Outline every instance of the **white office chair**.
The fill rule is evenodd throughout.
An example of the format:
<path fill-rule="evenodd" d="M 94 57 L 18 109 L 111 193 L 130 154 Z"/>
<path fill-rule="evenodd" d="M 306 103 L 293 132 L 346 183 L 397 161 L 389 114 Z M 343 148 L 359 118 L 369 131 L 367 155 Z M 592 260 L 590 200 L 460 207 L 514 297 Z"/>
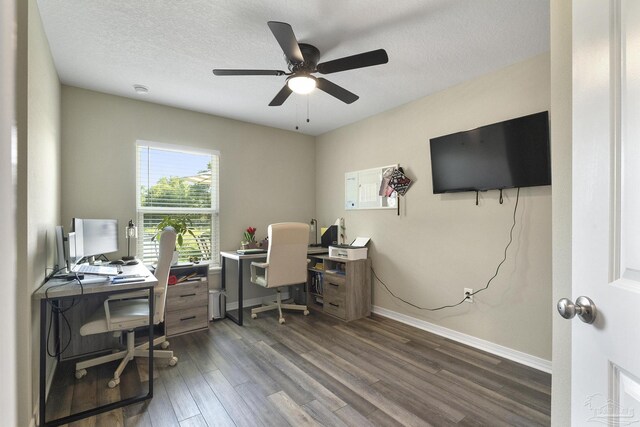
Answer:
<path fill-rule="evenodd" d="M 267 288 L 277 288 L 277 299 L 275 303 L 252 309 L 251 314 L 252 318 L 257 318 L 257 313 L 277 309 L 279 313 L 279 324 L 285 322 L 282 312 L 282 308 L 303 311 L 304 315 L 309 315 L 308 306 L 294 304 L 282 303 L 280 287 L 306 283 L 307 277 L 307 254 L 309 239 L 309 225 L 302 223 L 280 223 L 268 225 L 268 237 L 269 243 L 267 257 L 267 261 L 263 263 L 257 262 L 251 262 L 251 282 Z M 258 268 L 264 271 L 263 275 L 257 275 Z"/>
<path fill-rule="evenodd" d="M 134 346 L 135 340 L 134 329 L 148 325 L 149 321 L 148 291 L 136 291 L 110 296 L 104 303 L 104 311 L 98 310 L 81 328 L 79 334 L 83 336 L 108 332 L 118 332 L 127 331 L 126 341 L 127 349 L 122 351 L 77 363 L 75 375 L 78 380 L 87 374 L 86 368 L 122 359 L 114 374 L 113 379 L 109 381 L 108 386 L 114 389 L 120 382 L 120 377 L 128 362 L 135 357 L 148 357 L 149 342 L 138 346 Z M 154 313 L 153 324 L 157 325 L 164 320 L 165 305 L 167 289 L 168 277 L 176 239 L 176 231 L 171 227 L 166 227 L 161 233 L 157 266 L 154 274 L 158 281 L 154 289 Z M 178 360 L 170 350 L 153 350 L 153 357 L 169 359 L 169 366 L 175 366 Z M 166 349 L 169 345 L 165 335 L 153 340 L 153 346 L 161 345 Z"/>

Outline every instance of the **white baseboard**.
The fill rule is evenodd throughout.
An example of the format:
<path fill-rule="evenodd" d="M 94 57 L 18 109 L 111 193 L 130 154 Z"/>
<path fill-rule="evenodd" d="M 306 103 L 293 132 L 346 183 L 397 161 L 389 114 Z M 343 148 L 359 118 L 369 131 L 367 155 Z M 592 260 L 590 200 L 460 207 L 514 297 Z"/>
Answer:
<path fill-rule="evenodd" d="M 550 374 L 552 370 L 552 365 L 551 361 L 547 360 L 475 337 L 419 319 L 377 306 L 373 306 L 372 311 L 377 314 L 400 322 L 453 340 L 493 354 L 536 369 Z"/>
<path fill-rule="evenodd" d="M 243 306 L 244 308 L 253 306 L 260 305 L 265 301 L 272 299 L 275 300 L 276 297 L 274 293 L 273 296 L 266 296 L 249 299 L 243 299 Z M 226 303 L 226 311 L 233 310 L 238 310 L 238 303 L 236 302 Z M 289 298 L 289 294 L 287 290 L 281 293 L 281 297 L 283 300 Z"/>

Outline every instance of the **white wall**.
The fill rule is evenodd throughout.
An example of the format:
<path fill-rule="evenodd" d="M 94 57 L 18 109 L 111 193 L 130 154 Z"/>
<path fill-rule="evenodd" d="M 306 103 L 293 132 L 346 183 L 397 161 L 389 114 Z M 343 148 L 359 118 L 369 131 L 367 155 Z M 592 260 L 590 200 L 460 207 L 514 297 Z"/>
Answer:
<path fill-rule="evenodd" d="M 475 207 L 475 193 L 436 195 L 432 193 L 429 147 L 429 138 L 550 109 L 550 86 L 549 55 L 545 54 L 318 137 L 316 151 L 316 207 L 321 225 L 333 223 L 336 217 L 345 216 L 348 240 L 358 236 L 371 236 L 370 254 L 375 272 L 396 294 L 421 306 L 434 307 L 461 301 L 464 287 L 476 289 L 483 287 L 494 272 L 506 246 L 517 190 L 506 190 L 504 206 L 497 203 L 498 191 L 480 194 L 480 206 Z M 522 188 L 513 243 L 499 275 L 488 290 L 475 296 L 475 303 L 433 313 L 412 308 L 392 298 L 378 283 L 374 282 L 374 305 L 426 321 L 547 360 L 551 358 L 551 187 Z M 401 216 L 394 211 L 344 211 L 344 172 L 399 163 L 415 182 L 401 203 Z"/>
<path fill-rule="evenodd" d="M 16 5 L 14 1 L 3 1 L 0 5 L 0 92 L 2 96 L 0 100 L 0 201 L 0 219 L 0 235 L 4 237 L 0 249 L 0 258 L 3 262 L 3 279 L 0 283 L 0 290 L 5 304 L 0 312 L 0 340 L 8 351 L 3 351 L 3 385 L 0 389 L 0 413 L 6 426 L 17 425 L 17 340 L 16 327 L 17 323 L 16 284 L 16 184 L 15 178 L 16 164 L 13 154 L 17 143 L 15 137 L 15 105 L 16 27 Z"/>
<path fill-rule="evenodd" d="M 572 227 L 572 58 L 572 3 L 562 0 L 551 0 L 551 111 L 552 173 L 554 182 L 552 220 L 553 248 L 553 297 L 550 309 L 553 320 L 553 360 L 551 422 L 553 426 L 567 426 L 571 424 L 571 322 L 559 317 L 553 302 L 572 295 L 572 243 L 571 239 Z"/>
<path fill-rule="evenodd" d="M 19 384 L 18 395 L 19 425 L 28 425 L 38 394 L 39 317 L 38 313 L 39 305 L 31 303 L 31 293 L 43 283 L 48 267 L 53 267 L 54 251 L 54 228 L 60 221 L 60 85 L 35 0 L 18 3 L 18 87 L 17 91 L 18 149 L 18 271 L 21 272 L 17 298 L 19 311 L 18 336 L 29 338 L 18 342 L 18 372 Z"/>
<path fill-rule="evenodd" d="M 67 227 L 73 217 L 117 218 L 122 225 L 136 216 L 135 140 L 142 140 L 220 150 L 220 216 L 221 250 L 234 250 L 238 248 L 244 230 L 249 226 L 257 227 L 257 238 L 266 237 L 268 223 L 287 221 L 308 222 L 315 212 L 315 187 L 314 138 L 297 133 L 245 123 L 233 120 L 67 86 L 62 87 L 62 126 L 63 138 L 62 175 L 62 223 Z M 256 286 L 246 286 L 246 299 L 260 294 Z M 126 241 L 121 237 L 120 246 L 126 254 Z M 234 295 L 230 295 L 228 301 L 235 301 Z M 229 279 L 235 282 L 234 275 L 230 274 Z"/>

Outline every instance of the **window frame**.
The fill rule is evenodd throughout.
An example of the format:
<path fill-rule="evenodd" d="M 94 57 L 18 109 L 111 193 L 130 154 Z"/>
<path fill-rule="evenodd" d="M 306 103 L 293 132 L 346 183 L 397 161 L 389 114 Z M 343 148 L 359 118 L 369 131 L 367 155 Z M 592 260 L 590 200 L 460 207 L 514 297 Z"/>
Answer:
<path fill-rule="evenodd" d="M 220 263 L 219 256 L 220 250 L 219 217 L 220 213 L 219 200 L 220 162 L 220 152 L 217 150 L 173 144 L 162 143 L 144 140 L 137 140 L 135 146 L 136 204 L 136 218 L 140 218 L 140 214 L 211 214 L 211 239 L 210 243 L 211 251 L 211 256 L 208 261 L 210 268 L 220 268 Z M 141 206 L 140 147 L 147 147 L 151 150 L 155 149 L 169 151 L 173 151 L 182 153 L 211 156 L 213 161 L 215 156 L 217 163 L 216 172 L 216 178 L 214 181 L 213 172 L 214 168 L 212 166 L 211 199 L 211 208 L 190 208 L 160 207 L 145 207 Z M 139 238 L 144 248 L 144 231 L 139 236 Z M 138 254 L 144 262 L 144 250 L 142 254 Z M 136 253 L 140 247 L 136 243 Z"/>

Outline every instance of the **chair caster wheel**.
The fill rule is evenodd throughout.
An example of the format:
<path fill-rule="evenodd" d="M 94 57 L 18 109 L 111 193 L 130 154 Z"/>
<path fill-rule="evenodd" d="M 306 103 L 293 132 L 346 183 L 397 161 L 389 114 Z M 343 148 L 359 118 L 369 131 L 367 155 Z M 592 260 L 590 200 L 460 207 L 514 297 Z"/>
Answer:
<path fill-rule="evenodd" d="M 169 366 L 173 366 L 177 365 L 178 361 L 178 358 L 175 356 L 169 359 Z"/>
<path fill-rule="evenodd" d="M 161 343 L 161 348 L 163 349 L 167 349 L 169 347 L 170 343 L 167 341 L 165 341 Z"/>
<path fill-rule="evenodd" d="M 308 310 L 304 310 L 303 313 L 304 317 L 305 316 L 309 315 L 310 312 Z"/>
<path fill-rule="evenodd" d="M 86 369 L 83 369 L 75 371 L 75 377 L 76 379 L 80 379 L 87 375 L 87 373 Z"/>
<path fill-rule="evenodd" d="M 251 317 L 253 319 L 257 319 L 257 314 L 253 314 L 252 312 Z"/>
<path fill-rule="evenodd" d="M 280 323 L 278 324 L 283 324 L 285 323 L 285 319 L 283 318 L 279 318 L 278 322 Z"/>
<path fill-rule="evenodd" d="M 118 378 L 113 378 L 115 379 L 111 379 L 108 383 L 108 387 L 111 388 L 115 388 L 120 383 L 120 379 Z"/>

